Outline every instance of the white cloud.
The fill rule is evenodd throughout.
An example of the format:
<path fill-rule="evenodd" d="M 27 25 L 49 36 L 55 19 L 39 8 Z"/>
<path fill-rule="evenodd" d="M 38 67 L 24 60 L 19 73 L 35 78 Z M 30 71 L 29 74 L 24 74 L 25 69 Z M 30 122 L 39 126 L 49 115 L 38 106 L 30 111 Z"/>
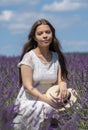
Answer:
<path fill-rule="evenodd" d="M 0 21 L 10 21 L 11 17 L 12 19 L 13 13 L 12 11 L 5 10 L 1 12 L 0 13 Z"/>
<path fill-rule="evenodd" d="M 73 27 L 76 27 L 78 23 L 79 24 L 81 20 L 81 18 L 79 15 L 75 15 L 69 16 L 70 15 L 65 16 L 61 15 L 57 16 L 57 14 L 53 15 L 51 14 L 47 14 L 46 17 L 51 23 L 55 28 L 56 29 L 56 33 L 59 33 L 60 30 L 64 30 L 63 31 L 66 29 L 69 29 Z"/>
<path fill-rule="evenodd" d="M 37 14 L 37 12 L 32 12 L 18 11 L 20 12 L 16 11 L 11 12 L 13 11 L 4 10 L 6 11 L 2 11 L 0 17 L 0 22 L 1 20 L 0 25 L 1 28 L 2 26 L 4 30 L 4 28 L 10 30 L 13 34 L 14 32 L 17 33 L 21 33 L 26 31 L 29 30 L 33 23 L 40 18 L 44 18 L 48 17 L 46 14 L 42 13 Z"/>
<path fill-rule="evenodd" d="M 18 12 L 14 11 L 13 12 L 11 11 L 5 10 L 1 12 L 0 15 L 0 27 L 4 29 L 4 28 L 9 30 L 13 33 L 16 32 L 14 33 L 18 32 L 16 33 L 21 33 L 28 29 L 29 29 L 29 27 L 31 24 L 33 20 L 37 15 L 35 13 L 31 12 L 20 12 L 16 11 Z"/>
<path fill-rule="evenodd" d="M 10 23 L 9 22 L 8 29 L 12 31 L 11 32 L 16 34 L 17 33 L 23 33 L 28 30 L 29 30 L 35 20 L 37 16 L 35 12 L 15 12 L 14 15 L 14 17 Z"/>
<path fill-rule="evenodd" d="M 16 5 L 25 4 L 29 5 L 33 5 L 37 4 L 40 0 L 34 0 L 36 1 L 32 0 L 27 1 L 29 0 L 0 0 L 0 6 L 5 6 Z"/>
<path fill-rule="evenodd" d="M 18 4 L 26 0 L 0 0 L 0 6 L 6 6 L 11 5 Z"/>
<path fill-rule="evenodd" d="M 22 23 L 15 23 L 17 24 L 13 23 L 15 24 L 10 24 L 9 29 L 14 30 L 16 30 L 20 29 L 21 30 L 29 28 L 28 27 L 26 24 Z"/>
<path fill-rule="evenodd" d="M 4 11 L 2 11 L 0 16 L 0 20 L 1 20 L 0 26 L 11 31 L 12 33 L 16 32 L 14 33 L 22 33 L 28 30 L 29 30 L 33 23 L 34 22 L 38 19 L 41 18 L 45 18 L 49 20 L 53 25 L 54 23 L 55 29 L 56 27 L 58 31 L 58 29 L 63 29 L 73 26 L 74 24 L 79 22 L 80 18 L 80 17 L 76 15 L 75 17 L 75 15 L 71 17 L 72 16 L 68 17 L 70 16 L 66 17 L 68 16 L 65 17 L 61 16 L 57 17 L 56 15 L 52 15 L 40 12 L 37 16 L 37 12 L 24 12 L 12 11 L 14 12 L 6 10 Z M 57 18 L 55 21 L 56 16 Z"/>
<path fill-rule="evenodd" d="M 83 2 L 71 0 L 64 0 L 61 2 L 56 1 L 50 4 L 48 4 L 44 5 L 42 9 L 48 11 L 69 11 L 78 10 L 76 9 L 82 8 L 87 6 L 88 8 L 88 2 L 83 3 Z"/>

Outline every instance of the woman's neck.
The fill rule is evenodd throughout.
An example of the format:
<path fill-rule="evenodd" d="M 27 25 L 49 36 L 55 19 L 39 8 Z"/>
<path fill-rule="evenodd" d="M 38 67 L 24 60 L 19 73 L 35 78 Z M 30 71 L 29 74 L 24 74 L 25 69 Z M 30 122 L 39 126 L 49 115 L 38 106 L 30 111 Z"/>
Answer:
<path fill-rule="evenodd" d="M 49 49 L 44 49 L 46 48 L 42 49 L 41 49 L 38 47 L 34 49 L 34 51 L 39 58 L 40 59 L 42 59 L 40 60 L 46 63 L 50 62 L 52 59 L 52 54 Z"/>
<path fill-rule="evenodd" d="M 38 47 L 34 49 L 35 51 L 38 55 L 42 55 L 46 57 L 47 56 L 50 54 L 50 50 L 47 48 L 40 48 Z"/>

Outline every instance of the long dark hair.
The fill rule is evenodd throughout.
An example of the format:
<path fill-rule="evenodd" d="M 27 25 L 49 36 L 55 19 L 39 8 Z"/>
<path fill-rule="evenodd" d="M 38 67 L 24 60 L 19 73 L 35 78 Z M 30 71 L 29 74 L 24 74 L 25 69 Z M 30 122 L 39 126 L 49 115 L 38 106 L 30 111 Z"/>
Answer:
<path fill-rule="evenodd" d="M 33 25 L 28 36 L 28 39 L 23 48 L 22 54 L 20 60 L 21 61 L 24 55 L 24 54 L 33 49 L 37 47 L 37 43 L 34 38 L 35 36 L 35 32 L 37 27 L 42 24 L 46 25 L 50 25 L 49 26 L 52 32 L 53 37 L 52 42 L 50 45 L 49 50 L 55 52 L 57 52 L 59 61 L 61 68 L 61 77 L 65 78 L 63 79 L 68 79 L 67 74 L 68 76 L 68 72 L 66 66 L 66 60 L 61 50 L 61 45 L 59 41 L 56 37 L 55 34 L 55 30 L 53 26 L 52 26 L 50 22 L 45 19 L 41 19 L 37 21 L 33 24 Z M 22 84 L 21 70 L 19 67 L 19 80 L 21 86 Z"/>

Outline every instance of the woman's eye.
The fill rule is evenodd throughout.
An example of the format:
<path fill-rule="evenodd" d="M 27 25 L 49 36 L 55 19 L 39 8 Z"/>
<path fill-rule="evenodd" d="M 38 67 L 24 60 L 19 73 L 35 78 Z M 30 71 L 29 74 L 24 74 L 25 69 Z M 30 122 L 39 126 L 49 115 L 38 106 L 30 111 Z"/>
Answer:
<path fill-rule="evenodd" d="M 43 33 L 50 34 L 51 32 L 52 31 L 48 30 L 44 32 L 37 32 L 37 36 L 38 34 L 39 36 L 43 34 Z"/>
<path fill-rule="evenodd" d="M 37 35 L 41 35 L 43 33 L 41 32 L 37 32 Z"/>
<path fill-rule="evenodd" d="M 50 31 L 46 31 L 47 34 L 50 34 L 52 32 Z"/>

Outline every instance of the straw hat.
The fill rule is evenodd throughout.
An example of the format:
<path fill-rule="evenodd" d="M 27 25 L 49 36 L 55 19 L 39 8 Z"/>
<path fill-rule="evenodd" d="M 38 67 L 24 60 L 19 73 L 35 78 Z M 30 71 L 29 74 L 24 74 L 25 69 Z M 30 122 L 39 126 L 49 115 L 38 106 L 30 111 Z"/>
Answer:
<path fill-rule="evenodd" d="M 72 105 L 73 107 L 73 105 L 77 100 L 77 94 L 75 90 L 76 89 L 68 88 L 69 94 L 67 98 L 67 100 L 66 98 L 63 102 L 59 103 L 60 105 L 61 106 L 57 109 L 60 111 L 63 111 L 71 107 Z M 58 85 L 55 85 L 51 87 L 47 90 L 46 95 L 47 97 L 51 99 L 55 97 L 56 98 L 57 98 L 56 93 L 56 92 Z"/>

